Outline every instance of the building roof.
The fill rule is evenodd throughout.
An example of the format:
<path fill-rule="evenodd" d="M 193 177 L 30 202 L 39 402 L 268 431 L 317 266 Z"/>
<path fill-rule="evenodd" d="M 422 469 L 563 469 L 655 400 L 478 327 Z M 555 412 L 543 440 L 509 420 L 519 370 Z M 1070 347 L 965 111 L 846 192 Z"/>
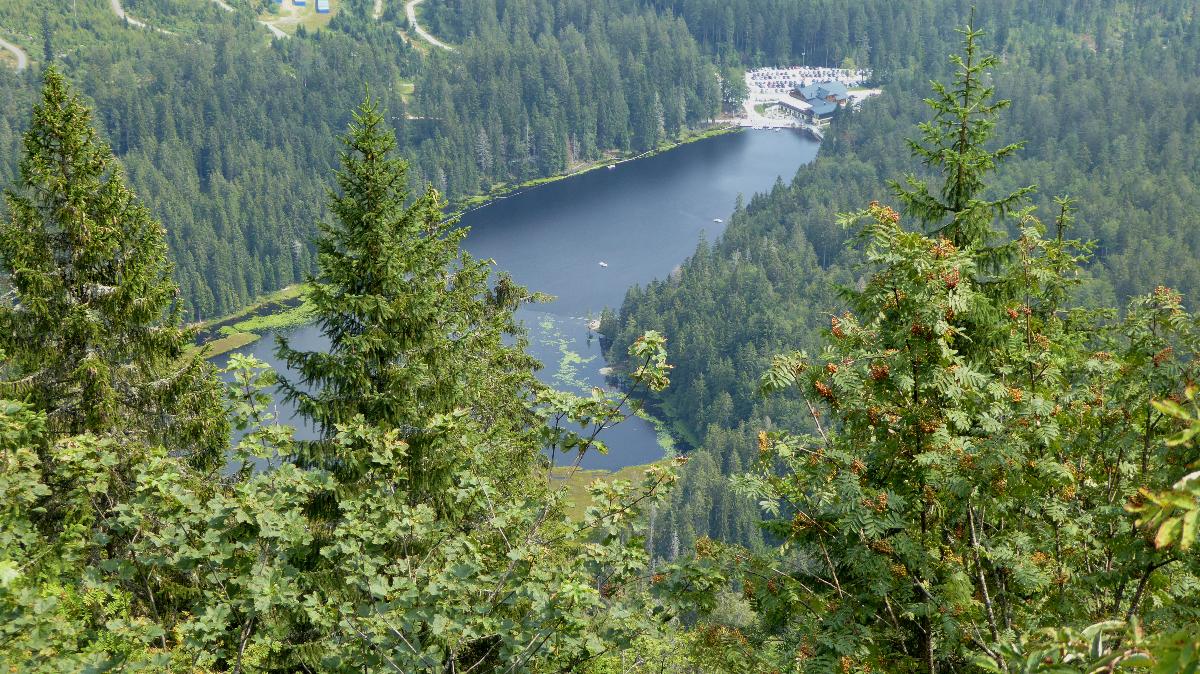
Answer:
<path fill-rule="evenodd" d="M 819 117 L 831 116 L 838 106 L 836 103 L 830 102 L 822 98 L 818 98 L 810 101 L 810 104 L 812 108 L 812 114 Z"/>
<path fill-rule="evenodd" d="M 835 96 L 840 100 L 848 97 L 848 89 L 842 82 L 836 81 L 822 82 L 818 85 L 826 94 Z"/>
<path fill-rule="evenodd" d="M 843 83 L 835 81 L 826 81 L 805 86 L 797 89 L 798 93 L 806 100 L 811 101 L 818 99 L 823 100 L 833 96 L 839 102 L 849 99 L 848 89 Z"/>
<path fill-rule="evenodd" d="M 779 105 L 792 110 L 803 113 L 808 113 L 813 108 L 812 104 L 802 100 L 796 99 L 782 99 L 777 102 Z"/>

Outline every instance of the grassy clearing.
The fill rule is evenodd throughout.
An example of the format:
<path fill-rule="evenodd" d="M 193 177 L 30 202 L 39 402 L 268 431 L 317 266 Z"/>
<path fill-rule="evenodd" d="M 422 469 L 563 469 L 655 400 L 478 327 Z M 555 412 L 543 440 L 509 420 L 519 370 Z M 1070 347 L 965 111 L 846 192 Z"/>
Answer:
<path fill-rule="evenodd" d="M 221 333 L 226 336 L 246 332 L 261 332 L 306 324 L 312 320 L 312 304 L 305 298 L 299 306 L 276 312 L 257 315 L 229 326 L 221 327 Z"/>
<path fill-rule="evenodd" d="M 399 81 L 397 84 L 397 90 L 402 100 L 406 105 L 410 103 L 414 93 L 415 93 L 415 82 Z"/>
<path fill-rule="evenodd" d="M 205 322 L 200 327 L 201 344 L 209 347 L 211 356 L 216 356 L 252 343 L 261 337 L 261 333 L 269 330 L 305 324 L 311 320 L 311 307 L 304 297 L 303 285 L 296 284 L 261 297 L 254 303 L 234 313 Z"/>
<path fill-rule="evenodd" d="M 203 348 L 208 346 L 210 358 L 219 355 L 244 347 L 262 338 L 259 334 L 244 332 L 218 338 L 201 345 L 196 345 L 189 351 L 188 356 Z"/>
<path fill-rule="evenodd" d="M 641 483 L 646 470 L 653 464 L 643 464 L 623 468 L 615 472 L 604 470 L 579 470 L 571 473 L 569 467 L 558 467 L 553 470 L 551 479 L 554 485 L 563 486 L 567 489 L 569 506 L 567 510 L 569 517 L 580 522 L 592 501 L 587 488 L 596 480 L 603 480 L 609 482 L 616 480 L 628 481 L 637 484 Z"/>
<path fill-rule="evenodd" d="M 339 10 L 340 0 L 330 0 L 330 13 L 320 15 L 316 10 L 316 0 L 307 0 L 306 4 L 302 6 L 295 5 L 293 0 L 284 0 L 282 4 L 277 5 L 271 3 L 268 12 L 260 16 L 260 20 L 265 21 L 290 34 L 294 34 L 301 25 L 310 32 L 327 25 Z"/>
<path fill-rule="evenodd" d="M 269 305 L 283 303 L 300 298 L 304 291 L 302 284 L 294 284 L 260 297 L 253 303 L 233 313 L 206 321 L 201 325 L 201 329 L 207 330 L 235 323 L 247 316 L 260 312 Z"/>

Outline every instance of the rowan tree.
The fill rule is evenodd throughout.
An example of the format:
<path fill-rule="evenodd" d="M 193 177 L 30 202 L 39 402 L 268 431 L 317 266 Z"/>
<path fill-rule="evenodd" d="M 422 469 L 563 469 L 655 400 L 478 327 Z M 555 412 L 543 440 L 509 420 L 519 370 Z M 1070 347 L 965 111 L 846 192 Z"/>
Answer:
<path fill-rule="evenodd" d="M 735 563 L 770 634 L 783 634 L 808 671 L 954 671 L 983 662 L 1001 672 L 1016 666 L 1012 645 L 1037 630 L 1137 618 L 1152 629 L 1175 630 L 1193 620 L 1198 607 L 1187 595 L 1200 570 L 1196 560 L 1155 548 L 1122 509 L 1144 489 L 1156 494 L 1180 479 L 1185 461 L 1163 442 L 1171 426 L 1152 401 L 1181 394 L 1184 383 L 1193 380 L 1198 341 L 1194 318 L 1182 309 L 1178 294 L 1163 287 L 1131 304 L 1124 317 L 1071 305 L 1091 247 L 1066 236 L 1073 217 L 1069 201 L 1061 200 L 1053 237 L 1032 208 L 1009 212 L 1008 204 L 980 200 L 994 156 L 977 146 L 990 138 L 989 123 L 966 134 L 967 144 L 939 155 L 946 187 L 948 227 L 930 229 L 929 200 L 905 201 L 923 232 L 906 230 L 901 213 L 878 203 L 842 219 L 858 231 L 866 265 L 862 287 L 844 291 L 850 311 L 831 318 L 824 349 L 816 357 L 800 352 L 778 356 L 762 381 L 766 392 L 793 391 L 809 406 L 811 433 L 761 432 L 759 465 L 738 487 L 762 503 L 769 517 L 768 530 L 785 543 L 771 561 L 743 558 Z M 946 100 L 963 99 L 962 112 L 994 110 L 986 94 L 969 94 L 965 75 L 956 88 L 929 102 L 939 120 Z M 975 32 L 967 28 L 964 64 L 973 63 Z M 994 246 L 1010 228 L 1017 235 Z"/>

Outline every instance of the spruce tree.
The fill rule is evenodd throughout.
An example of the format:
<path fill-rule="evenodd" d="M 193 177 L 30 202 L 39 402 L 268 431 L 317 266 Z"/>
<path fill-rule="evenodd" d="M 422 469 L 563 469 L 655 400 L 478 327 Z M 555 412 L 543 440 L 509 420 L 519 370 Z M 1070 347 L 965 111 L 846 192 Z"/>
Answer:
<path fill-rule="evenodd" d="M 310 280 L 309 297 L 315 319 L 329 342 L 328 352 L 297 351 L 282 337 L 277 352 L 300 377 L 281 383 L 286 395 L 317 428 L 322 439 L 305 445 L 298 458 L 301 464 L 330 468 L 341 480 L 354 480 L 353 458 L 345 455 L 346 448 L 332 440 L 340 427 L 359 418 L 369 426 L 398 431 L 409 446 L 406 471 L 413 501 L 436 496 L 458 457 L 423 452 L 428 427 L 438 415 L 466 412 L 489 431 L 521 430 L 530 417 L 522 396 L 533 386 L 532 361 L 522 352 L 522 340 L 505 346 L 503 336 L 517 332 L 512 313 L 528 294 L 505 277 L 489 288 L 489 262 L 475 260 L 458 248 L 467 231 L 443 217 L 444 202 L 433 188 L 409 203 L 407 163 L 393 155 L 397 143 L 377 104 L 368 97 L 353 117 L 336 177 L 339 191 L 329 197 L 334 221 L 320 225 L 318 275 Z M 532 456 L 507 458 L 528 462 Z"/>
<path fill-rule="evenodd" d="M 610 619 L 597 576 L 615 584 L 633 582 L 629 571 L 645 569 L 643 547 L 628 545 L 623 523 L 671 477 L 656 466 L 647 472 L 648 491 L 631 499 L 623 487 L 598 491 L 582 527 L 561 519 L 564 492 L 547 479 L 542 447 L 596 447 L 594 426 L 613 425 L 622 415 L 617 405 L 599 395 L 584 399 L 538 386 L 512 314 L 528 294 L 505 277 L 490 285 L 489 263 L 473 259 L 458 248 L 466 232 L 442 216 L 443 201 L 432 188 L 410 202 L 406 164 L 393 156 L 395 141 L 378 106 L 369 97 L 353 116 L 330 204 L 333 220 L 320 226 L 318 275 L 310 280 L 308 294 L 316 321 L 329 341 L 327 352 L 299 351 L 280 338 L 277 352 L 299 376 L 281 386 L 319 433 L 317 440 L 280 448 L 293 462 L 276 473 L 319 476 L 320 488 L 303 493 L 306 540 L 286 554 L 302 600 L 280 614 L 285 668 L 344 669 L 426 671 L 529 671 L 533 660 L 561 661 L 558 671 L 575 671 L 605 639 L 623 639 L 624 627 Z M 664 340 L 651 334 L 637 346 L 643 365 L 631 378 L 660 388 L 666 385 Z M 575 545 L 588 540 L 586 555 Z"/>
<path fill-rule="evenodd" d="M 915 217 L 928 234 L 946 236 L 956 247 L 985 246 L 996 237 L 993 221 L 1022 203 L 1033 187 L 1026 187 L 996 198 L 985 196 L 985 178 L 1011 155 L 1022 147 L 1021 143 L 1008 144 L 994 150 L 986 146 L 993 138 L 998 114 L 1010 105 L 1010 100 L 994 100 L 995 88 L 987 84 L 988 71 L 998 64 L 996 56 L 981 54 L 977 39 L 984 34 L 969 24 L 959 31 L 963 36 L 963 53 L 950 56 L 957 69 L 952 89 L 939 82 L 931 82 L 935 96 L 925 100 L 934 113 L 931 120 L 920 124 L 921 140 L 907 139 L 908 146 L 924 165 L 941 174 L 942 188 L 936 191 L 927 181 L 910 174 L 905 177 L 906 186 L 892 180 L 890 185 L 906 212 Z"/>
<path fill-rule="evenodd" d="M 54 60 L 53 33 L 54 33 L 48 12 L 43 11 L 41 18 L 41 26 L 43 42 L 43 56 L 45 64 L 51 64 Z"/>
<path fill-rule="evenodd" d="M 210 366 L 201 359 L 184 355 L 195 335 L 181 326 L 182 310 L 167 253 L 164 229 L 126 186 L 121 167 L 93 129 L 90 110 L 70 88 L 63 75 L 52 66 L 46 70 L 42 94 L 25 137 L 18 187 L 5 193 L 9 216 L 0 223 L 0 261 L 11 291 L 0 309 L 0 346 L 5 354 L 5 395 L 20 397 L 46 413 L 51 430 L 60 434 L 117 434 L 167 444 L 211 466 L 216 464 L 227 437 L 219 384 Z"/>

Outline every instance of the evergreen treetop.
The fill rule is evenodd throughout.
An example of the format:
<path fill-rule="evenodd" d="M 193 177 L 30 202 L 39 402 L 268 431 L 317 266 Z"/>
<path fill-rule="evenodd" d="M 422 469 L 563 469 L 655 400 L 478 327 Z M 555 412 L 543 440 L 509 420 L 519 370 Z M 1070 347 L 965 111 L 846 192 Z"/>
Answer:
<path fill-rule="evenodd" d="M 996 237 L 995 220 L 1022 203 L 1033 187 L 1022 188 L 992 200 L 985 196 L 986 177 L 1023 145 L 1015 142 L 993 150 L 986 146 L 993 139 L 998 114 L 1010 105 L 1010 100 L 994 100 L 995 88 L 987 83 L 988 71 L 1000 63 L 995 56 L 981 54 L 978 39 L 985 33 L 969 24 L 957 31 L 963 35 L 963 52 L 950 57 L 957 68 L 952 88 L 940 82 L 930 82 L 935 95 L 925 101 L 934 113 L 931 120 L 920 123 L 921 141 L 907 139 L 910 149 L 925 165 L 941 175 L 942 187 L 936 194 L 927 181 L 910 174 L 905 179 L 906 186 L 894 181 L 889 183 L 902 205 L 931 235 L 943 235 L 958 247 L 984 247 Z"/>
<path fill-rule="evenodd" d="M 279 338 L 279 354 L 300 377 L 281 384 L 287 396 L 296 402 L 299 412 L 314 423 L 324 440 L 309 444 L 300 459 L 333 468 L 343 462 L 328 453 L 336 448 L 327 440 L 353 418 L 399 433 L 409 444 L 410 467 L 414 499 L 433 490 L 432 475 L 446 473 L 456 457 L 425 455 L 421 450 L 428 424 L 436 415 L 466 411 L 485 428 L 518 429 L 530 420 L 522 400 L 533 387 L 532 362 L 522 351 L 523 341 L 506 346 L 503 336 L 519 332 L 511 313 L 529 295 L 505 276 L 489 288 L 490 263 L 476 260 L 458 248 L 467 231 L 443 216 L 444 201 L 432 187 L 409 204 L 407 164 L 394 156 L 395 140 L 376 102 L 368 97 L 355 115 L 344 140 L 336 193 L 329 195 L 334 221 L 320 225 L 318 275 L 309 282 L 313 316 L 330 343 L 327 352 L 293 350 L 286 338 Z"/>
<path fill-rule="evenodd" d="M 110 432 L 116 429 L 187 450 L 213 464 L 218 450 L 227 442 L 227 425 L 211 412 L 219 406 L 219 393 L 209 364 L 185 354 L 194 334 L 180 325 L 182 313 L 161 226 L 125 184 L 123 173 L 107 145 L 96 136 L 90 112 L 54 66 L 47 69 L 40 102 L 35 105 L 20 167 L 20 186 L 4 193 L 10 216 L 0 224 L 0 260 L 12 291 L 0 310 L 0 346 L 8 356 L 5 389 L 46 412 L 50 427 L 58 433 Z"/>

